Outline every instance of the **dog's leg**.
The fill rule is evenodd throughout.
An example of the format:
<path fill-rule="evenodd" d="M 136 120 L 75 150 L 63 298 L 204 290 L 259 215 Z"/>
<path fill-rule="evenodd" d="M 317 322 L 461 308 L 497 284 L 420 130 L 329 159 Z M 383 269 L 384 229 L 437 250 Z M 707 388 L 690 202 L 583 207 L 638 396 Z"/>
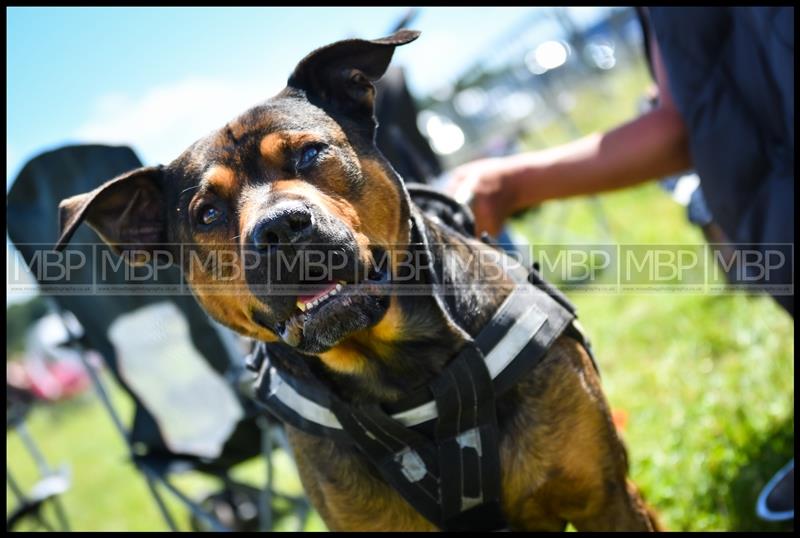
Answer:
<path fill-rule="evenodd" d="M 512 527 L 517 530 L 559 530 L 569 521 L 579 530 L 637 530 L 650 531 L 658 528 L 633 484 L 627 480 L 628 464 L 625 448 L 615 429 L 597 374 L 586 352 L 571 338 L 562 338 L 556 342 L 537 368 L 517 386 L 518 410 L 506 423 L 503 451 L 505 509 Z"/>
<path fill-rule="evenodd" d="M 353 450 L 339 445 L 329 439 L 313 436 L 287 425 L 287 435 L 293 450 L 302 484 L 312 504 L 331 531 L 436 531 L 435 526 L 419 514 L 391 487 L 370 471 L 368 462 Z"/>
<path fill-rule="evenodd" d="M 572 523 L 578 531 L 605 531 L 609 530 L 640 531 L 659 531 L 663 530 L 654 512 L 645 503 L 636 487 L 630 480 L 626 480 L 624 485 L 618 484 L 608 488 L 603 502 L 597 505 L 596 512 L 581 519 L 575 519 Z"/>
<path fill-rule="evenodd" d="M 628 477 L 629 468 L 627 451 L 611 419 L 610 410 L 600 386 L 600 381 L 595 371 L 588 363 L 588 358 L 581 352 L 580 357 L 582 373 L 581 377 L 584 390 L 595 403 L 591 412 L 584 414 L 583 421 L 594 431 L 596 446 L 590 449 L 594 451 L 596 464 L 591 475 L 598 480 L 591 481 L 596 485 L 587 494 L 587 501 L 583 508 L 577 511 L 568 518 L 578 531 L 607 531 L 611 530 L 634 531 L 652 531 L 661 529 L 654 512 L 646 505 L 637 488 Z"/>

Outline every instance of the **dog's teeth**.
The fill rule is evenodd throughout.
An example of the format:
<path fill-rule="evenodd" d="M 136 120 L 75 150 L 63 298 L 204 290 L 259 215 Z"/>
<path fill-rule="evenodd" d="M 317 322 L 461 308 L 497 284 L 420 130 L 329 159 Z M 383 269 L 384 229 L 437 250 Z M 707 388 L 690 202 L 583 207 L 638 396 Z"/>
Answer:
<path fill-rule="evenodd" d="M 338 290 L 336 289 L 335 289 L 331 291 L 325 296 L 327 297 L 331 296 L 336 295 L 336 294 Z"/>
<path fill-rule="evenodd" d="M 340 282 L 339 284 L 338 282 L 335 288 L 334 293 L 339 291 L 343 288 L 343 284 Z"/>
<path fill-rule="evenodd" d="M 305 305 L 307 304 L 301 301 L 297 301 L 296 305 L 301 311 L 305 311 L 307 306 Z"/>

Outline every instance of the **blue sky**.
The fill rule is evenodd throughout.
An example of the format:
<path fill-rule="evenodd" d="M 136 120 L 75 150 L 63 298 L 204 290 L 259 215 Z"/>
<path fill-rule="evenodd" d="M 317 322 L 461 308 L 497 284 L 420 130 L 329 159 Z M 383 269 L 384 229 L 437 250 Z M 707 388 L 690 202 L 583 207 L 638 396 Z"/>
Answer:
<path fill-rule="evenodd" d="M 147 165 L 171 160 L 186 146 L 252 105 L 280 91 L 295 63 L 314 48 L 342 38 L 358 36 L 372 38 L 383 36 L 408 9 L 403 7 L 379 8 L 7 8 L 7 184 L 26 160 L 40 152 L 66 143 L 85 142 L 125 143 L 132 146 Z M 422 8 L 411 27 L 423 31 L 420 40 L 397 50 L 394 61 L 405 66 L 412 91 L 421 96 L 445 84 L 490 50 L 498 38 L 533 15 L 538 8 Z M 575 8 L 576 18 L 591 18 L 596 8 Z"/>

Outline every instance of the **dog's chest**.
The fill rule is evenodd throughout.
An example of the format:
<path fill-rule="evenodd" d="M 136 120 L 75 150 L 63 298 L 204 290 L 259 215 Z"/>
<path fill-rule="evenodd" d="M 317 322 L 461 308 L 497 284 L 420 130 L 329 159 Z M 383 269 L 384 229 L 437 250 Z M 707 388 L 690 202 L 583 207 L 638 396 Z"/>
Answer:
<path fill-rule="evenodd" d="M 422 531 L 438 530 L 432 523 L 422 516 L 394 489 L 385 482 L 365 457 L 352 448 L 325 438 L 313 436 L 287 426 L 303 484 L 312 502 L 331 530 L 348 530 L 395 531 L 399 530 Z M 544 434 L 534 424 L 528 434 L 519 435 L 520 424 L 526 420 L 527 412 L 519 413 L 514 402 L 502 407 L 513 415 L 505 417 L 500 435 L 501 480 L 503 511 L 512 527 L 526 520 L 530 505 L 547 481 L 548 462 L 537 456 L 532 444 L 537 436 Z"/>

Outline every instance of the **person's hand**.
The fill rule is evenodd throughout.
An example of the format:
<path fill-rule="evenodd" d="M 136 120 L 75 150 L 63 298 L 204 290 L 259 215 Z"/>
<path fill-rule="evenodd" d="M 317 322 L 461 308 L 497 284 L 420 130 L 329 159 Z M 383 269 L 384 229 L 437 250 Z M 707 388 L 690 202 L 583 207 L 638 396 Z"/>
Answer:
<path fill-rule="evenodd" d="M 504 158 L 488 158 L 470 162 L 456 168 L 451 173 L 451 178 L 444 190 L 458 201 L 471 206 L 476 222 L 476 232 L 479 236 L 484 230 L 495 237 L 501 229 L 504 222 L 515 210 L 515 201 L 514 186 L 511 180 L 510 168 Z"/>

